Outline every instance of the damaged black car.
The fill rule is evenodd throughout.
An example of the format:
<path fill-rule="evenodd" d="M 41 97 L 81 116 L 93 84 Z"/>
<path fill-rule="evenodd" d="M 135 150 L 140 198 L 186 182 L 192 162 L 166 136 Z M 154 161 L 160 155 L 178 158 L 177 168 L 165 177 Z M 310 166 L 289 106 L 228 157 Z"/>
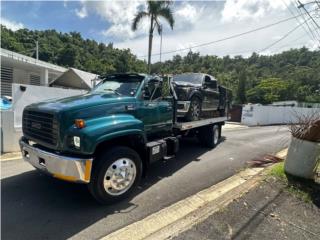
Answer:
<path fill-rule="evenodd" d="M 221 116 L 225 116 L 228 105 L 230 103 L 230 99 L 231 95 L 229 90 L 224 87 L 219 85 L 217 80 L 212 76 L 202 73 L 184 73 L 182 74 L 174 75 L 172 80 L 175 91 L 177 95 L 178 100 L 177 109 L 177 115 L 179 118 L 183 118 L 188 121 L 194 121 L 199 120 L 202 118 L 207 118 Z"/>

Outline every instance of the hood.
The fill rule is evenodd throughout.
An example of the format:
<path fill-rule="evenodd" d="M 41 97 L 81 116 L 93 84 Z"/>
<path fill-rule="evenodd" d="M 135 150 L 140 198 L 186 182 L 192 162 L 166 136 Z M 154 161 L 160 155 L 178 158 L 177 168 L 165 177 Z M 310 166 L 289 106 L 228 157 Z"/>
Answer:
<path fill-rule="evenodd" d="M 45 101 L 29 105 L 28 107 L 38 110 L 43 111 L 50 111 L 55 112 L 66 111 L 79 110 L 96 106 L 110 104 L 125 102 L 131 102 L 135 97 L 120 96 L 116 94 L 96 93 L 87 93 L 89 94 L 80 95 L 59 99 L 52 99 Z"/>
<path fill-rule="evenodd" d="M 175 83 L 175 81 L 172 83 L 178 87 L 198 87 L 202 85 L 200 84 L 193 83 L 182 81 L 176 81 Z"/>

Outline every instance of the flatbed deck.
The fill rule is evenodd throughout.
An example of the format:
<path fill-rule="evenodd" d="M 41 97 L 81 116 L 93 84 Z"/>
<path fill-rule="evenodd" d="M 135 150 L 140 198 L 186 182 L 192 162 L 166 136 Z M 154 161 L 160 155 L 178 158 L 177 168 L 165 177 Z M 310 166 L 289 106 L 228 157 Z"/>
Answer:
<path fill-rule="evenodd" d="M 227 121 L 229 119 L 226 117 L 215 117 L 217 118 L 212 118 L 195 121 L 189 122 L 179 122 L 175 123 L 173 127 L 180 130 L 181 131 L 188 130 L 199 127 L 203 126 Z"/>

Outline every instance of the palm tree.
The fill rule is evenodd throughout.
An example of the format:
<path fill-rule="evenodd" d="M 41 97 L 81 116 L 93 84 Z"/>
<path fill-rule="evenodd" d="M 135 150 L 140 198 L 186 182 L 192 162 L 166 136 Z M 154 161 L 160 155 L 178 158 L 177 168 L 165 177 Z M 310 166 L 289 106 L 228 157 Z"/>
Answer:
<path fill-rule="evenodd" d="M 174 25 L 174 20 L 172 10 L 171 12 L 170 6 L 171 2 L 169 1 L 156 1 L 148 0 L 147 3 L 147 11 L 142 11 L 138 12 L 133 20 L 132 25 L 132 30 L 136 32 L 139 22 L 145 17 L 151 18 L 150 19 L 149 37 L 148 56 L 148 70 L 150 74 L 152 45 L 153 36 L 153 32 L 156 27 L 159 34 L 160 34 L 162 30 L 161 23 L 160 25 L 159 17 L 161 17 L 165 19 L 169 24 L 172 30 Z"/>

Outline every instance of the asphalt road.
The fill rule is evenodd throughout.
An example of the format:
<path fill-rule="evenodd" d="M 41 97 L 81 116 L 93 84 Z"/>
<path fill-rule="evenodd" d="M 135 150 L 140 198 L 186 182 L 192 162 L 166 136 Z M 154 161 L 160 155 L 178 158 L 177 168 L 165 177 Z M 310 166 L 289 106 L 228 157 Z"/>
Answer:
<path fill-rule="evenodd" d="M 248 160 L 266 153 L 276 153 L 288 145 L 289 133 L 286 127 L 280 126 L 270 126 L 266 127 L 256 127 L 224 130 L 222 141 L 215 149 L 211 150 L 199 147 L 194 141 L 184 141 L 181 145 L 181 150 L 176 158 L 166 162 L 159 162 L 153 165 L 148 176 L 144 179 L 137 192 L 132 198 L 117 204 L 109 206 L 101 206 L 90 196 L 85 185 L 63 182 L 41 174 L 21 160 L 6 161 L 1 163 L 1 185 L 2 198 L 1 205 L 2 209 L 1 214 L 2 239 L 64 239 L 68 238 L 79 239 L 96 239 L 143 218 L 167 206 L 216 183 L 232 175 L 243 168 Z"/>

